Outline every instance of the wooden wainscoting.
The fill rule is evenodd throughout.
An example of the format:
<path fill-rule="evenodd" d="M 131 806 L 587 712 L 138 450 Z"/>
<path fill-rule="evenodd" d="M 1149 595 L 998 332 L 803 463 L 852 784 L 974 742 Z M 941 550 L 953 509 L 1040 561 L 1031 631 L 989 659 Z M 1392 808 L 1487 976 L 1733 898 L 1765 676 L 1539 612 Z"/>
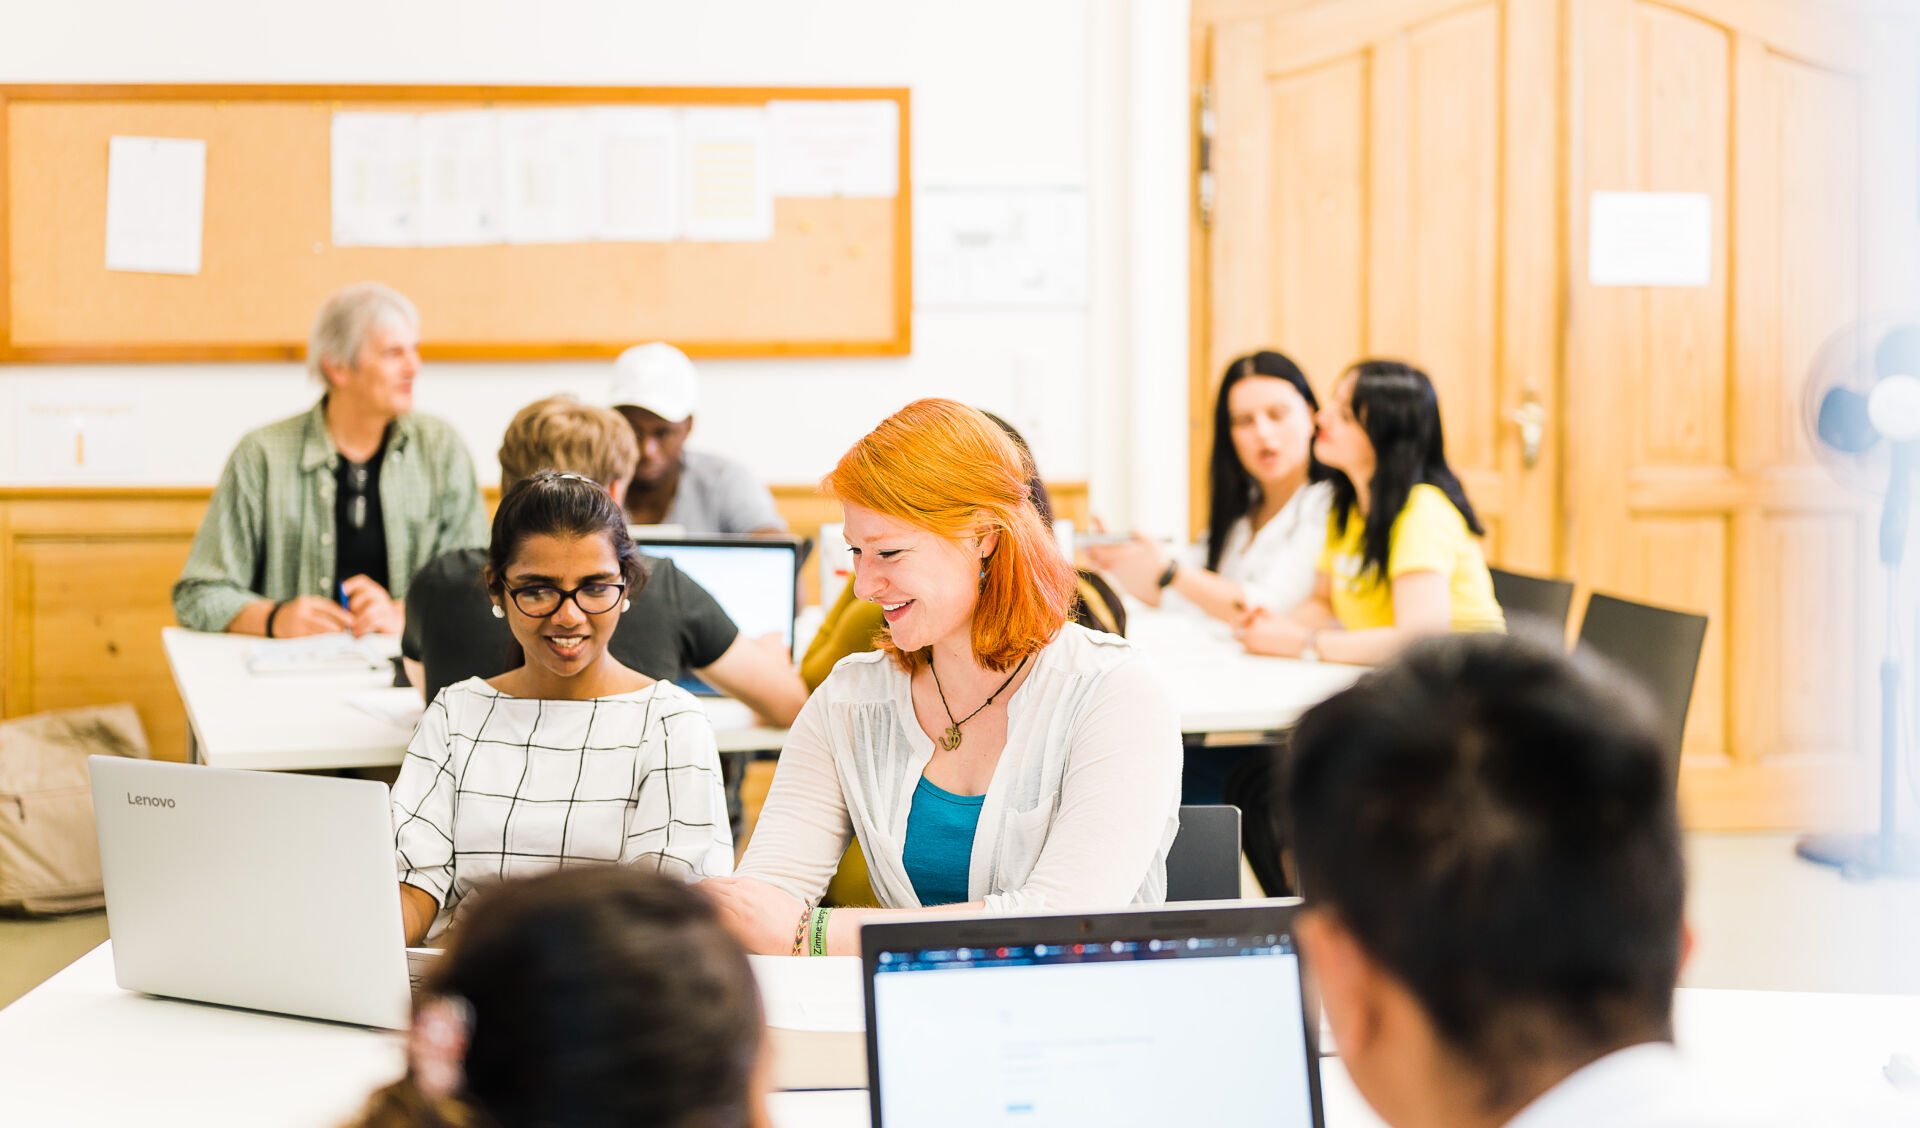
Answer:
<path fill-rule="evenodd" d="M 121 701 L 135 704 L 156 758 L 184 760 L 187 752 L 187 722 L 160 644 L 161 629 L 174 623 L 169 591 L 181 570 L 210 496 L 210 487 L 0 487 L 0 592 L 0 717 L 14 717 L 48 710 Z M 810 485 L 772 486 L 776 502 L 795 534 L 816 536 L 822 524 L 840 521 L 840 507 Z M 1088 509 L 1086 483 L 1049 484 L 1058 514 L 1084 526 Z M 817 569 L 807 568 L 804 587 L 817 600 Z M 489 503 L 497 502 L 498 490 L 488 490 Z"/>

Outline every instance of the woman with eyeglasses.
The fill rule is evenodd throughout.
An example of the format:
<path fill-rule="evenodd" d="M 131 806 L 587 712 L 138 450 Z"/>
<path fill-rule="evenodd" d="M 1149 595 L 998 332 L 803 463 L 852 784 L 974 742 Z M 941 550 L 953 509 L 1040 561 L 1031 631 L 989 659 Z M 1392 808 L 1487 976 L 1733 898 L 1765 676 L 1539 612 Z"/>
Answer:
<path fill-rule="evenodd" d="M 524 656 L 523 665 L 490 679 L 471 678 L 444 688 L 433 700 L 410 744 L 392 798 L 404 925 L 409 945 L 445 931 L 474 887 L 492 879 L 590 863 L 635 865 L 692 879 L 731 872 L 732 846 L 715 737 L 703 710 L 686 691 L 630 670 L 608 652 L 608 642 L 647 576 L 620 509 L 602 486 L 581 475 L 542 471 L 511 486 L 495 514 L 484 579 L 496 616 L 505 619 Z"/>

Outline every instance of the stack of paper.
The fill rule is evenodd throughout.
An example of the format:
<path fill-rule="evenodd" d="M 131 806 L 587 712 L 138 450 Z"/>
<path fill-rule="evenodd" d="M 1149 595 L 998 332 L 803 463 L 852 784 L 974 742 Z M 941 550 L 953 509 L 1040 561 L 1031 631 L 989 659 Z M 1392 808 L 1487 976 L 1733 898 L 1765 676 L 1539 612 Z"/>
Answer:
<path fill-rule="evenodd" d="M 251 674 L 270 675 L 368 671 L 380 669 L 386 664 L 371 647 L 349 634 L 343 632 L 287 639 L 268 639 L 253 644 L 248 651 L 247 667 Z"/>

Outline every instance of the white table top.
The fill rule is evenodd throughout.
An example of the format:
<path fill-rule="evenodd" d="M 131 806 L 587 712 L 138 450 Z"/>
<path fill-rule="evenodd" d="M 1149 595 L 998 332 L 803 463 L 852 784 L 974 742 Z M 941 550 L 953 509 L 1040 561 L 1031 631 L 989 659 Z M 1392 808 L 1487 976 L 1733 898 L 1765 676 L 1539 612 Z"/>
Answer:
<path fill-rule="evenodd" d="M 249 649 L 260 640 L 247 636 L 194 632 L 172 627 L 163 629 L 163 645 L 197 741 L 201 760 L 214 767 L 277 770 L 305 770 L 399 764 L 415 726 L 384 720 L 350 702 L 354 697 L 385 696 L 396 714 L 410 704 L 416 717 L 421 705 L 417 689 L 392 687 L 390 669 L 345 673 L 252 675 L 246 666 Z M 744 704 L 727 698 L 701 698 L 715 729 L 717 746 L 723 752 L 777 749 L 784 743 L 785 729 L 763 727 Z M 386 655 L 398 654 L 398 640 L 389 636 L 371 636 Z"/>
<path fill-rule="evenodd" d="M 111 1124 L 331 1128 L 353 1113 L 369 1092 L 399 1076 L 404 1066 L 403 1043 L 397 1034 L 155 998 L 122 991 L 114 983 L 110 944 L 104 944 L 0 1012 L 0 1110 L 9 1124 Z M 1677 992 L 1677 1042 L 1703 1072 L 1748 1092 L 1779 1094 L 1786 1106 L 1817 1112 L 1830 1094 L 1899 1102 L 1880 1074 L 1891 1052 L 1920 1052 L 1920 997 L 1695 990 Z M 865 1091 L 777 1093 L 771 1106 L 775 1128 L 854 1128 L 868 1124 Z M 1320 1071 L 1329 1128 L 1372 1128 L 1380 1123 L 1360 1099 L 1337 1058 L 1327 1058 Z M 808 961 L 755 961 L 763 980 Z M 779 995 L 781 984 L 765 983 L 768 996 Z"/>

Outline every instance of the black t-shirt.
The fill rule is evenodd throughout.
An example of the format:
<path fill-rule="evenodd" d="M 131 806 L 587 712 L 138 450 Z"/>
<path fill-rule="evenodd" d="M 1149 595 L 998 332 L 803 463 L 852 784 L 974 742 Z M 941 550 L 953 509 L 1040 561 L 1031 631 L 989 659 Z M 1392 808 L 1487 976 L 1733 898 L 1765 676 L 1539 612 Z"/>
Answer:
<path fill-rule="evenodd" d="M 365 575 L 390 592 L 387 541 L 379 492 L 380 469 L 392 430 L 390 425 L 379 448 L 365 464 L 350 463 L 343 455 L 337 456 L 335 500 L 336 576 L 341 582 L 356 575 Z"/>
<path fill-rule="evenodd" d="M 524 659 L 505 619 L 495 618 L 482 579 L 487 550 L 472 547 L 443 554 L 420 571 L 408 589 L 402 655 L 423 663 L 426 697 L 430 702 L 442 688 L 475 676 L 489 678 L 521 665 Z M 651 577 L 620 620 L 608 647 L 616 659 L 631 669 L 658 680 L 675 680 L 691 669 L 711 665 L 730 647 L 739 633 L 736 625 L 708 592 L 666 559 L 647 557 Z"/>

